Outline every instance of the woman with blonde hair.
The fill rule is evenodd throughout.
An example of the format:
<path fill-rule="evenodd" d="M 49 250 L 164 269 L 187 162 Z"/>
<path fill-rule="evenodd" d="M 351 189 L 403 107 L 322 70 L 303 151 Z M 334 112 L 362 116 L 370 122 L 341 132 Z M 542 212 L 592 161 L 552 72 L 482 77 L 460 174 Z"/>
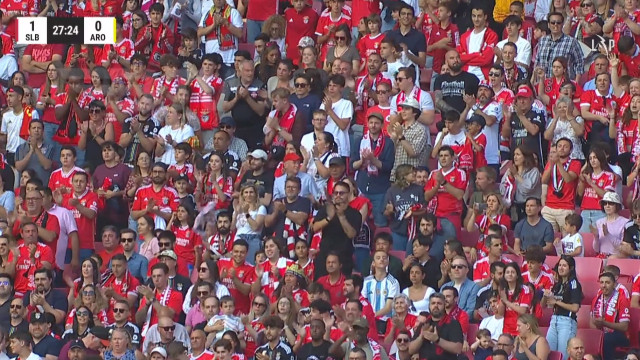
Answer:
<path fill-rule="evenodd" d="M 572 159 L 585 160 L 581 139 L 585 133 L 585 120 L 580 116 L 575 116 L 573 111 L 574 105 L 573 100 L 568 97 L 563 95 L 556 102 L 554 106 L 553 118 L 544 132 L 544 138 L 551 143 L 555 144 L 559 139 L 564 138 L 570 139 L 573 145 L 570 156 Z"/>
<path fill-rule="evenodd" d="M 537 319 L 533 315 L 525 313 L 519 316 L 517 322 L 517 328 L 518 334 L 515 338 L 514 358 L 518 360 L 545 360 L 548 358 L 550 351 L 549 345 L 546 339 L 539 330 Z"/>
<path fill-rule="evenodd" d="M 46 79 L 44 84 L 40 87 L 38 99 L 36 105 L 36 109 L 40 112 L 40 116 L 44 123 L 44 139 L 51 139 L 57 130 L 60 122 L 55 115 L 56 93 L 65 91 L 65 83 L 63 73 L 64 65 L 59 61 L 53 61 L 46 67 Z"/>
<path fill-rule="evenodd" d="M 230 229 L 236 233 L 236 239 L 244 239 L 249 245 L 247 256 L 251 260 L 260 248 L 261 236 L 264 226 L 267 211 L 266 207 L 260 204 L 258 191 L 255 184 L 246 184 L 241 187 L 239 199 L 234 204 L 234 210 Z"/>
<path fill-rule="evenodd" d="M 297 302 L 288 294 L 282 294 L 277 300 L 275 304 L 274 314 L 281 318 L 285 325 L 283 332 L 285 341 L 289 346 L 293 346 L 296 342 L 296 338 L 298 334 L 302 334 L 304 331 L 297 322 L 299 307 Z"/>
<path fill-rule="evenodd" d="M 95 324 L 99 325 L 100 324 L 107 325 L 109 322 L 107 316 L 106 310 L 108 307 L 108 302 L 100 290 L 99 287 L 93 284 L 87 284 L 83 286 L 79 296 L 74 299 L 74 308 L 69 312 L 68 316 L 67 323 L 72 323 L 76 310 L 84 306 L 89 309 L 93 315 Z"/>
<path fill-rule="evenodd" d="M 181 103 L 175 102 L 168 108 L 164 126 L 158 133 L 155 150 L 156 160 L 164 163 L 168 165 L 174 165 L 176 162 L 174 154 L 174 147 L 178 144 L 186 141 L 195 135 L 193 128 L 187 124 L 186 113 L 185 107 Z M 168 142 L 167 138 L 171 139 Z"/>
<path fill-rule="evenodd" d="M 413 250 L 409 241 L 409 232 L 408 230 L 411 217 L 421 215 L 426 211 L 424 206 L 425 202 L 423 188 L 415 183 L 415 169 L 412 165 L 402 164 L 397 167 L 395 174 L 395 182 L 386 193 L 384 201 L 386 205 L 384 213 L 390 220 L 389 225 L 393 239 L 393 250 Z"/>
<path fill-rule="evenodd" d="M 505 214 L 505 209 L 502 196 L 496 192 L 491 192 L 486 197 L 486 207 L 481 208 L 480 204 L 476 203 L 467 219 L 466 226 L 466 230 L 472 232 L 478 229 L 481 235 L 474 249 L 470 249 L 470 256 L 473 261 L 484 257 L 489 254 L 484 241 L 484 236 L 489 235 L 489 227 L 494 224 L 500 225 L 503 229 L 503 234 L 511 227 L 511 220 L 509 215 Z M 506 241 L 502 242 L 506 245 Z"/>
<path fill-rule="evenodd" d="M 282 59 L 286 57 L 286 47 L 285 43 L 286 25 L 286 19 L 281 15 L 275 14 L 266 19 L 263 24 L 262 31 L 263 33 L 269 35 L 270 41 L 275 43 L 280 50 Z"/>

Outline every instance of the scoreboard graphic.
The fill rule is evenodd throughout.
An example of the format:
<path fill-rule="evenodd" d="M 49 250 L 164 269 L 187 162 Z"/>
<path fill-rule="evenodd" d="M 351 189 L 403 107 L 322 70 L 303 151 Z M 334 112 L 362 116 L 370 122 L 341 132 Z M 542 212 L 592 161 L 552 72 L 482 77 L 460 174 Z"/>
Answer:
<path fill-rule="evenodd" d="M 116 21 L 114 17 L 18 17 L 18 26 L 17 43 L 26 45 L 33 44 L 79 44 L 96 45 L 115 44 L 116 40 Z"/>

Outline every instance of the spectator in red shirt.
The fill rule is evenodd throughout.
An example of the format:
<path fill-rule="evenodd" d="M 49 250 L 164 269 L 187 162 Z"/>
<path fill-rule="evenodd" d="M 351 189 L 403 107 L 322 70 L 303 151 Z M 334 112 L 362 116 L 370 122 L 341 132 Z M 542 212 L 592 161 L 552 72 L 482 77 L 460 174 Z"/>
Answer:
<path fill-rule="evenodd" d="M 59 199 L 64 207 L 72 211 L 75 220 L 78 228 L 78 236 L 81 250 L 93 251 L 96 231 L 96 217 L 98 209 L 98 198 L 96 194 L 88 188 L 88 174 L 82 171 L 74 172 L 72 180 L 73 191 L 62 198 Z M 87 258 L 91 254 L 86 254 Z M 85 259 L 85 256 L 80 257 Z"/>
<path fill-rule="evenodd" d="M 630 317 L 628 297 L 622 296 L 620 292 L 615 290 L 617 284 L 614 273 L 608 272 L 604 272 L 599 276 L 600 289 L 592 302 L 590 323 L 591 327 L 604 331 L 603 348 L 603 359 L 612 359 L 613 357 L 615 348 L 621 346 L 628 346 L 629 340 L 626 334 L 629 327 Z"/>
<path fill-rule="evenodd" d="M 345 299 L 343 289 L 345 282 L 345 277 L 341 271 L 342 266 L 339 255 L 334 252 L 329 252 L 326 257 L 326 267 L 327 275 L 321 277 L 317 279 L 317 282 L 330 292 L 331 296 L 331 305 L 337 305 L 342 303 Z"/>
<path fill-rule="evenodd" d="M 287 25 L 286 30 L 287 28 L 285 40 L 287 52 L 285 57 L 294 60 L 300 58 L 299 49 L 299 42 L 304 37 L 309 37 L 314 38 L 315 36 L 314 32 L 316 28 L 318 20 L 318 13 L 308 5 L 306 0 L 291 0 L 293 7 L 285 10 L 284 14 Z"/>
<path fill-rule="evenodd" d="M 171 219 L 172 213 L 176 211 L 179 203 L 179 198 L 175 189 L 166 186 L 166 177 L 167 165 L 163 163 L 158 162 L 151 168 L 151 177 L 152 183 L 146 186 L 140 187 L 136 192 L 132 209 L 131 217 L 136 220 L 146 214 L 154 218 L 157 227 L 166 227 L 166 222 Z"/>
<path fill-rule="evenodd" d="M 138 293 L 143 296 L 138 310 L 135 316 L 135 320 L 138 325 L 142 327 L 141 335 L 145 336 L 150 326 L 158 323 L 159 313 L 170 317 L 177 321 L 182 311 L 183 296 L 180 292 L 172 290 L 169 286 L 169 270 L 166 264 L 158 263 L 151 268 L 152 287 L 143 285 L 137 287 Z"/>
<path fill-rule="evenodd" d="M 394 297 L 393 301 L 394 313 L 393 317 L 389 317 L 386 322 L 386 332 L 384 338 L 384 344 L 388 346 L 392 344 L 395 339 L 401 330 L 412 330 L 416 324 L 417 316 L 409 313 L 410 307 L 410 301 L 407 295 L 403 294 L 399 294 Z"/>
<path fill-rule="evenodd" d="M 120 242 L 120 237 L 118 231 L 116 227 L 111 225 L 107 225 L 102 229 L 102 233 L 101 237 L 104 250 L 97 253 L 102 259 L 102 265 L 100 271 L 101 273 L 105 271 L 109 265 L 112 257 L 116 254 L 123 254 L 124 250 Z"/>
<path fill-rule="evenodd" d="M 518 264 L 513 262 L 506 265 L 503 279 L 500 284 L 500 300 L 505 306 L 505 316 L 503 328 L 503 333 L 508 333 L 514 336 L 518 335 L 517 322 L 519 316 L 526 313 L 531 306 L 533 299 L 533 295 L 528 286 L 524 285 L 520 270 Z"/>
<path fill-rule="evenodd" d="M 15 267 L 15 283 L 14 288 L 18 296 L 23 295 L 28 291 L 36 289 L 34 280 L 35 274 L 35 270 L 40 268 L 51 269 L 55 266 L 55 262 L 52 250 L 47 246 L 39 242 L 37 235 L 38 228 L 36 224 L 32 222 L 26 222 L 21 225 L 20 233 L 23 241 L 17 248 L 18 258 Z M 36 257 L 36 252 L 39 255 Z"/>

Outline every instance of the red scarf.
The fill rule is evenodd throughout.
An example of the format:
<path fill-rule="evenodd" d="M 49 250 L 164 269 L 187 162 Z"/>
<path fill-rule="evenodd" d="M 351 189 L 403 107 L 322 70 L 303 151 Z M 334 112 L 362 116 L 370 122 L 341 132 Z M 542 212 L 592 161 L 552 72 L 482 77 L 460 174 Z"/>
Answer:
<path fill-rule="evenodd" d="M 284 227 L 283 238 L 286 239 L 288 253 L 290 258 L 295 258 L 295 244 L 298 239 L 302 239 L 306 241 L 307 237 L 307 233 L 304 226 L 299 226 L 291 220 L 285 216 L 284 223 Z"/>
<path fill-rule="evenodd" d="M 361 155 L 363 150 L 367 150 L 372 151 L 375 157 L 379 158 L 385 145 L 385 137 L 381 132 L 378 136 L 378 139 L 373 142 L 372 145 L 372 140 L 368 132 L 364 134 L 364 135 L 361 141 L 360 148 Z M 374 176 L 378 175 L 378 169 L 367 161 L 366 160 L 364 166 L 366 166 L 369 176 Z"/>
<path fill-rule="evenodd" d="M 382 73 L 378 73 L 370 84 L 370 89 L 365 89 L 364 87 L 365 79 L 368 79 L 368 74 L 362 77 L 357 79 L 356 87 L 357 101 L 356 111 L 365 110 L 375 105 L 375 102 L 369 98 L 369 90 L 375 90 L 380 81 L 382 81 L 384 77 Z"/>
<path fill-rule="evenodd" d="M 381 360 L 381 348 L 382 348 L 379 343 L 370 338 L 368 338 L 368 344 L 370 347 L 372 351 L 373 357 L 372 355 L 372 360 Z M 350 349 L 350 350 L 353 349 L 358 346 L 355 342 L 351 342 Z"/>
<path fill-rule="evenodd" d="M 235 49 L 235 44 L 234 37 L 229 30 L 228 27 L 217 24 L 217 25 L 213 31 L 204 37 L 207 41 L 217 39 L 219 43 L 219 47 L 221 51 L 232 49 Z M 213 25 L 214 21 L 214 15 L 218 13 L 231 24 L 231 14 L 232 8 L 226 2 L 223 9 L 218 9 L 214 6 L 212 6 L 204 21 L 204 28 Z"/>
<path fill-rule="evenodd" d="M 276 119 L 278 119 L 280 126 L 291 134 L 293 126 L 295 122 L 297 112 L 297 108 L 294 104 L 290 104 L 289 108 L 283 113 L 276 111 L 274 115 Z M 285 147 L 287 143 L 279 134 L 273 140 L 273 146 L 280 146 Z"/>
<path fill-rule="evenodd" d="M 398 106 L 403 103 L 406 99 L 407 97 L 415 99 L 418 103 L 419 104 L 420 104 L 420 100 L 421 94 L 422 92 L 420 88 L 416 86 L 415 85 L 411 92 L 408 96 L 402 91 L 399 92 L 396 98 L 396 105 Z"/>
<path fill-rule="evenodd" d="M 23 105 L 23 118 L 20 130 L 19 136 L 23 139 L 27 141 L 28 141 L 29 137 L 29 130 L 30 124 L 33 118 L 33 114 L 34 110 L 30 105 Z"/>

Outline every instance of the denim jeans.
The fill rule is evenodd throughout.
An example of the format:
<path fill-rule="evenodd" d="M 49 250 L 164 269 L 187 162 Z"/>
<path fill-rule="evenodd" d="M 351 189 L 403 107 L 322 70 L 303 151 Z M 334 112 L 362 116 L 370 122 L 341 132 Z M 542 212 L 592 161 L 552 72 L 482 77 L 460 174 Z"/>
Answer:
<path fill-rule="evenodd" d="M 137 230 L 138 224 L 137 226 L 137 221 L 135 220 L 130 216 L 128 219 L 128 228 L 136 232 L 137 235 Z"/>
<path fill-rule="evenodd" d="M 400 234 L 393 232 L 391 232 L 391 233 L 393 240 L 393 250 L 398 250 L 402 251 L 407 249 L 408 238 L 407 235 Z"/>
<path fill-rule="evenodd" d="M 371 201 L 372 205 L 372 210 L 374 219 L 374 223 L 376 227 L 386 227 L 388 224 L 388 220 L 384 213 L 384 207 L 385 209 L 384 201 L 385 193 L 378 194 L 364 193 L 365 196 Z"/>
<path fill-rule="evenodd" d="M 261 235 L 255 234 L 241 234 L 236 237 L 247 241 L 249 246 L 247 254 L 246 261 L 252 265 L 255 265 L 255 255 L 258 250 L 262 247 L 262 242 Z"/>
<path fill-rule="evenodd" d="M 603 360 L 614 360 L 615 349 L 616 347 L 627 346 L 629 345 L 629 340 L 627 337 L 626 333 L 618 331 L 611 332 L 604 332 L 603 347 L 602 352 Z"/>
<path fill-rule="evenodd" d="M 262 32 L 263 21 L 259 21 L 247 19 L 246 23 L 247 29 L 247 37 L 246 42 L 249 43 L 253 44 L 253 41 L 254 43 L 256 37 Z M 251 54 L 252 57 L 255 54 Z"/>
<path fill-rule="evenodd" d="M 368 249 L 360 247 L 355 247 L 354 250 L 355 265 L 355 269 L 362 269 L 363 266 L 366 260 L 371 256 L 371 252 L 370 249 Z"/>
<path fill-rule="evenodd" d="M 84 167 L 85 165 L 86 150 L 82 150 L 77 146 L 75 146 L 76 152 L 76 165 L 80 167 Z"/>
<path fill-rule="evenodd" d="M 577 321 L 567 316 L 553 315 L 551 318 L 550 326 L 546 337 L 549 344 L 550 350 L 561 352 L 564 359 L 568 359 L 567 346 L 568 341 L 576 335 L 577 329 Z"/>
<path fill-rule="evenodd" d="M 582 210 L 581 215 L 583 222 L 579 232 L 591 232 L 590 225 L 595 226 L 597 220 L 605 217 L 605 213 L 600 210 Z"/>

